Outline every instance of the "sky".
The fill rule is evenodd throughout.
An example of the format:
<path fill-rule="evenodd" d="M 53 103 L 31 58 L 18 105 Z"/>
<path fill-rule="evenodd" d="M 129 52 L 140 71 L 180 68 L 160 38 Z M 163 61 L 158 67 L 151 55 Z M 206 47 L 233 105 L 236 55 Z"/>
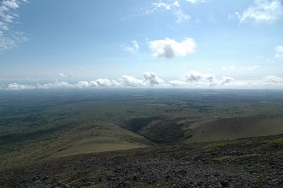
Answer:
<path fill-rule="evenodd" d="M 234 1 L 212 0 L 149 0 L 145 1 L 135 0 L 79 0 L 0 0 L 0 90 L 44 89 L 59 88 L 131 87 L 173 87 L 196 88 L 216 88 L 283 89 L 283 0 L 240 0 Z"/>

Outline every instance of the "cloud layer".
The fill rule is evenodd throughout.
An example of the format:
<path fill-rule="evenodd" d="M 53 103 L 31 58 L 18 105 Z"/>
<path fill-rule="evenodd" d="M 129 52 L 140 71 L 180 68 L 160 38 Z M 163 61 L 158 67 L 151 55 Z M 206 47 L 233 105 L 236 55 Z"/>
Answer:
<path fill-rule="evenodd" d="M 40 89 L 75 89 L 98 88 L 121 88 L 128 87 L 132 88 L 137 87 L 143 87 L 141 88 L 149 87 L 168 88 L 172 87 L 191 88 L 283 88 L 283 78 L 275 75 L 269 75 L 258 79 L 248 80 L 236 80 L 232 78 L 227 76 L 221 77 L 217 77 L 213 74 L 207 73 L 203 73 L 195 71 L 190 71 L 180 76 L 180 80 L 171 80 L 167 82 L 160 78 L 156 73 L 150 72 L 145 72 L 143 79 L 139 79 L 132 76 L 127 75 L 123 75 L 118 81 L 105 78 L 101 78 L 91 81 L 79 81 L 76 83 L 71 83 L 64 81 L 56 80 L 52 83 L 38 84 L 29 84 L 11 83 L 1 87 L 0 85 L 0 90 L 17 90 Z"/>
<path fill-rule="evenodd" d="M 189 54 L 193 53 L 196 47 L 196 42 L 191 38 L 185 38 L 183 41 L 179 42 L 169 38 L 165 38 L 164 40 L 155 40 L 150 42 L 149 45 L 149 46 L 152 51 L 152 55 L 157 58 L 167 58 L 167 59 L 176 57 L 185 56 Z"/>

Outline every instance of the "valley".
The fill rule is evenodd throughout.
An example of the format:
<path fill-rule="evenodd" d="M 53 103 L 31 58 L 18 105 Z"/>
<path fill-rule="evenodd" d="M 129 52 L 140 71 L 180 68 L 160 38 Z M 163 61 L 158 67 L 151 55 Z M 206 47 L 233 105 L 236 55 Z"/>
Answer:
<path fill-rule="evenodd" d="M 66 186 L 77 187 L 85 186 L 81 179 L 90 180 L 90 185 L 113 186 L 117 187 L 120 179 L 114 181 L 105 179 L 115 174 L 122 179 L 126 186 L 164 186 L 178 181 L 177 187 L 184 184 L 175 171 L 183 169 L 180 165 L 187 162 L 194 162 L 197 156 L 205 162 L 199 162 L 187 168 L 208 168 L 208 175 L 215 171 L 223 175 L 217 169 L 224 165 L 242 169 L 241 159 L 256 162 L 255 157 L 260 156 L 260 160 L 278 160 L 282 158 L 283 110 L 283 94 L 281 90 L 235 90 L 141 89 L 95 89 L 81 91 L 77 90 L 23 91 L 5 91 L 0 94 L 0 158 L 2 187 L 9 187 L 15 185 L 19 187 L 33 186 L 38 187 L 45 185 L 62 187 Z M 129 165 L 137 165 L 136 160 L 141 160 L 156 167 L 153 171 L 155 178 L 151 183 L 140 178 L 145 178 L 146 174 L 141 174 L 143 170 L 129 169 Z M 91 167 L 80 169 L 80 162 L 88 161 L 86 165 L 91 166 L 90 158 L 99 158 L 95 164 L 99 166 L 99 173 Z M 126 176 L 120 173 L 125 173 L 126 169 L 130 172 L 134 170 L 138 177 L 131 180 L 125 180 Z M 255 182 L 254 177 L 240 180 L 243 185 L 251 185 Z M 167 172 L 158 181 L 157 174 L 162 172 L 161 166 Z M 252 149 L 248 150 L 250 141 L 255 145 Z M 45 168 L 44 164 L 55 171 L 53 173 Z M 36 180 L 32 180 L 39 171 L 42 171 Z M 220 147 L 227 149 L 227 153 L 219 151 Z M 142 165 L 141 169 L 147 170 L 149 174 L 150 169 Z M 110 165 L 118 157 L 120 162 Z M 17 176 L 11 175 L 16 171 L 21 172 Z M 67 166 L 76 166 L 77 171 Z M 192 177 L 194 183 L 200 179 Z M 113 172 L 120 168 L 124 169 L 116 173 Z M 170 176 L 169 169 L 175 169 Z M 235 171 L 233 177 L 240 172 Z M 103 179 L 97 181 L 98 176 Z M 66 161 L 66 166 L 61 165 Z M 71 177 L 75 178 L 65 181 Z M 18 180 L 13 183 L 14 178 Z M 171 177 L 166 179 L 167 175 Z"/>

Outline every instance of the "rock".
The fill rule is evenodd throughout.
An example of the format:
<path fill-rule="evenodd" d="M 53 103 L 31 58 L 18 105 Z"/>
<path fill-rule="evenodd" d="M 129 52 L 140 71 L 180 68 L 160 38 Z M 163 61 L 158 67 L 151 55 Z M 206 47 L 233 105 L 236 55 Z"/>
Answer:
<path fill-rule="evenodd" d="M 228 187 L 229 185 L 230 184 L 226 181 L 222 181 L 224 180 L 220 181 L 221 186 L 224 187 Z"/>

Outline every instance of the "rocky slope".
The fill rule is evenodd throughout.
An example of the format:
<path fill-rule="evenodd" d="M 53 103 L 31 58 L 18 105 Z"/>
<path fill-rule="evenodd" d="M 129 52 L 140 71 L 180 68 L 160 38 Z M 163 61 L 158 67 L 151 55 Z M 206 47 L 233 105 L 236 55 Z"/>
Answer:
<path fill-rule="evenodd" d="M 260 137 L 254 138 L 196 144 L 184 145 L 158 146 L 144 149 L 137 149 L 125 151 L 107 152 L 96 154 L 89 154 L 49 159 L 40 162 L 28 164 L 20 167 L 4 170 L 0 170 L 0 187 L 239 187 L 283 187 L 283 134 L 278 136 Z"/>

